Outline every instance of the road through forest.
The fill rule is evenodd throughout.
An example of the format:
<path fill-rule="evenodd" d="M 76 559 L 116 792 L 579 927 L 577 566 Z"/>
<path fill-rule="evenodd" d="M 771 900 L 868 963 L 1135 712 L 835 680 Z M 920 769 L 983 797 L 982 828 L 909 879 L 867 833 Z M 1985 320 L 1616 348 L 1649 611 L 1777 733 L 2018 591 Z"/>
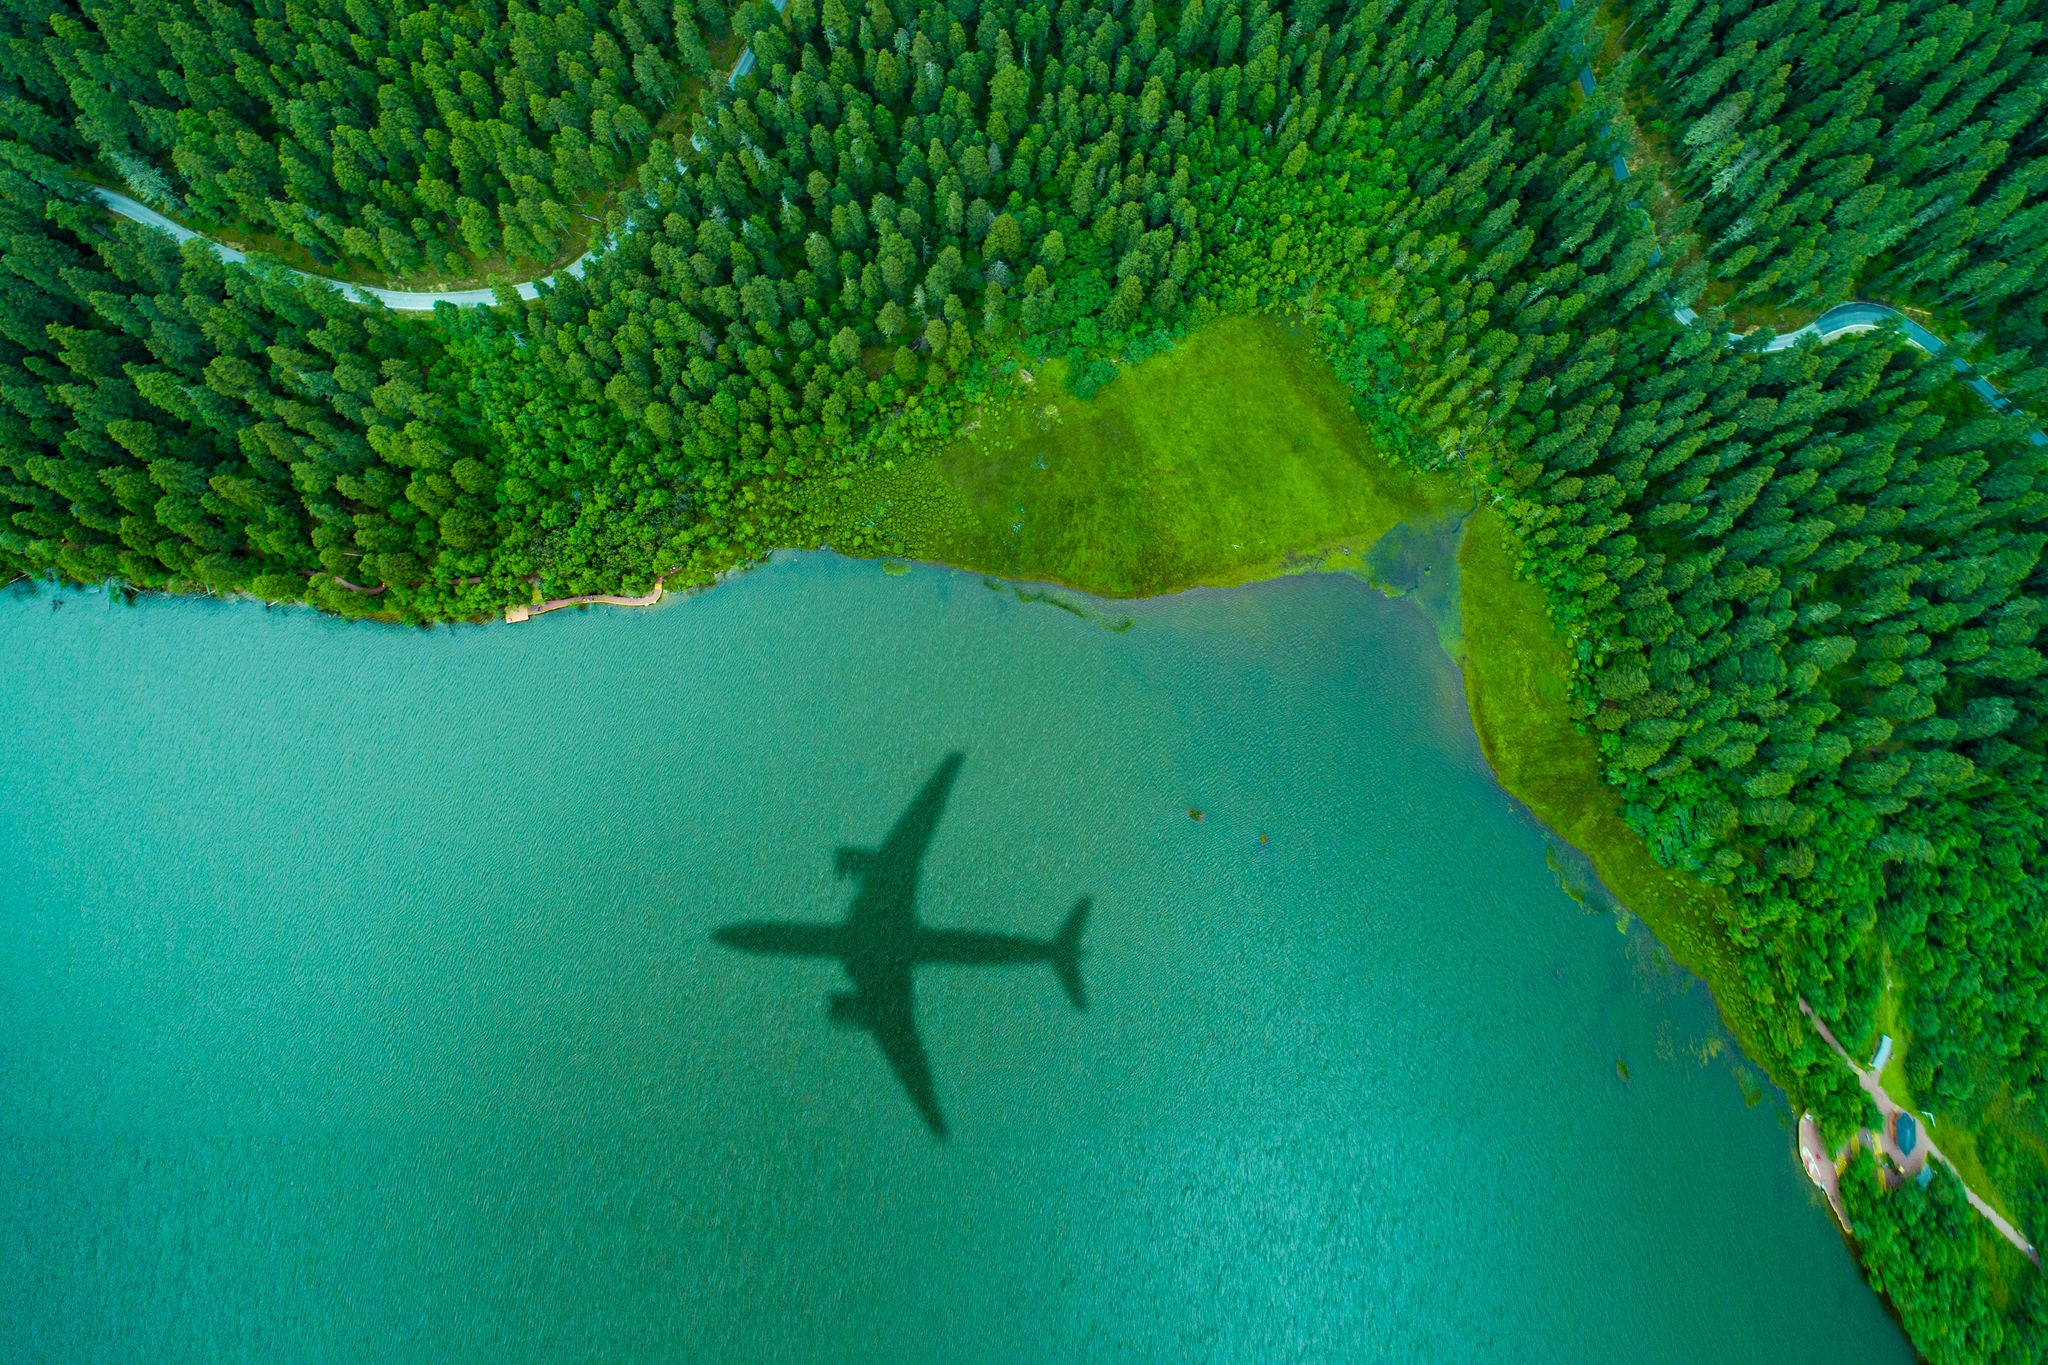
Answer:
<path fill-rule="evenodd" d="M 1830 308 L 1811 324 L 1774 336 L 1763 348 L 1768 351 L 1788 349 L 1811 335 L 1825 344 L 1839 336 L 1876 329 L 1889 319 L 1897 319 L 1907 341 L 1930 356 L 1947 348 L 1944 340 L 1897 309 L 1881 303 L 1854 300 Z M 428 312 L 444 303 L 459 307 L 495 305 L 500 295 L 497 286 L 446 290 L 403 290 L 348 282 L 293 269 L 292 274 L 339 290 L 359 302 L 375 302 L 395 311 Z M 105 208 L 120 216 L 164 232 L 180 243 L 195 239 L 206 243 L 222 261 L 246 264 L 247 254 L 182 224 L 123 193 L 93 183 L 89 190 Z M 523 300 L 539 298 L 541 285 L 582 276 L 588 264 L 611 243 L 599 243 L 560 270 L 505 286 Z M 1963 382 L 1999 412 L 2009 411 L 2012 406 L 1994 385 L 1973 373 L 1965 360 L 1951 359 Z M 752 70 L 756 60 L 750 47 L 743 50 L 727 78 L 732 85 Z M 1617 180 L 1627 180 L 1631 173 L 1624 156 L 1614 155 L 1611 168 Z M 1589 64 L 1576 77 L 1583 90 L 1590 96 L 1597 82 Z M 1675 307 L 1674 316 L 1682 325 L 1694 325 L 1700 318 L 1690 307 Z M 2048 445 L 2048 435 L 2037 429 L 2029 434 L 2033 445 Z M 631 231 L 634 222 L 629 215 L 620 231 Z M 1558 0 L 1561 11 L 1570 9 L 1569 0 Z M 773 0 L 779 13 L 788 0 Z"/>
<path fill-rule="evenodd" d="M 361 302 L 375 301 L 394 311 L 430 312 L 442 302 L 461 307 L 494 305 L 498 300 L 498 287 L 488 286 L 449 290 L 403 290 L 353 283 L 286 267 L 294 276 L 330 286 Z M 245 265 L 248 254 L 179 223 L 127 195 L 93 183 L 87 188 L 102 205 L 117 215 L 164 232 L 180 243 L 196 239 L 206 243 L 222 261 Z M 522 300 L 538 299 L 540 284 L 581 277 L 587 265 L 610 243 L 608 238 L 559 270 L 507 286 Z M 730 86 L 753 70 L 756 59 L 750 47 L 744 49 L 727 77 Z M 771 0 L 778 14 L 784 10 L 789 0 Z M 630 215 L 622 230 L 632 229 Z"/>

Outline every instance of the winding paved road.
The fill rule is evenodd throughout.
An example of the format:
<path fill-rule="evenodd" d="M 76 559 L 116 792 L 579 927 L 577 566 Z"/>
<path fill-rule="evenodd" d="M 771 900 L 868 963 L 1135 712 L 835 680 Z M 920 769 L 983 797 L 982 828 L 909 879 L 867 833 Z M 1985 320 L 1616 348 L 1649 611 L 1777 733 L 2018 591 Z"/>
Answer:
<path fill-rule="evenodd" d="M 1908 343 L 1930 355 L 1941 352 L 1948 343 L 1897 309 L 1881 304 L 1859 301 L 1840 304 L 1824 312 L 1817 320 L 1793 331 L 1772 336 L 1762 348 L 1769 353 L 1792 348 L 1811 335 L 1825 343 L 1843 335 L 1878 330 L 1887 320 L 1897 320 Z M 1975 374 L 1966 360 L 1951 357 L 1951 364 L 1964 384 L 1985 400 L 1996 412 L 2012 412 L 2015 406 L 1990 382 Z M 1675 308 L 1674 317 L 1683 325 L 1692 325 L 1698 318 L 1691 308 Z M 2048 445 L 2048 434 L 2036 428 L 2028 437 L 2033 445 Z"/>
<path fill-rule="evenodd" d="M 1895 308 L 1879 303 L 1852 301 L 1830 308 L 1812 323 L 1789 332 L 1775 335 L 1764 345 L 1765 352 L 1793 348 L 1810 334 L 1824 344 L 1840 336 L 1879 329 L 1887 319 L 1897 319 L 1908 342 L 1930 356 L 1944 349 L 1948 343 Z M 2006 413 L 2014 407 L 1995 386 L 1973 372 L 1967 361 L 1952 357 L 1950 361 L 1967 386 L 1980 395 L 1996 412 Z M 1576 78 L 1584 94 L 1590 98 L 1598 83 L 1589 62 L 1584 65 Z M 1630 179 L 1630 170 L 1623 154 L 1613 154 L 1610 169 L 1618 182 Z M 1700 318 L 1690 307 L 1676 306 L 1672 315 L 1683 326 L 1693 326 Z M 2031 444 L 2048 446 L 2048 434 L 2036 429 L 2029 434 Z M 1573 0 L 1556 0 L 1560 12 L 1570 12 Z"/>
<path fill-rule="evenodd" d="M 346 282 L 294 269 L 291 274 L 332 287 L 361 302 L 373 300 L 390 309 L 401 311 L 430 311 L 441 302 L 460 306 L 493 305 L 498 299 L 492 287 L 447 291 L 405 291 Z M 166 233 L 179 243 L 195 239 L 205 242 L 222 261 L 239 264 L 247 262 L 247 254 L 197 232 L 123 194 L 94 184 L 88 190 L 106 207 L 118 215 Z M 594 249 L 554 274 L 541 278 L 550 281 L 564 276 L 580 278 L 587 263 L 596 255 Z M 529 280 L 512 286 L 522 300 L 539 297 L 538 281 Z"/>

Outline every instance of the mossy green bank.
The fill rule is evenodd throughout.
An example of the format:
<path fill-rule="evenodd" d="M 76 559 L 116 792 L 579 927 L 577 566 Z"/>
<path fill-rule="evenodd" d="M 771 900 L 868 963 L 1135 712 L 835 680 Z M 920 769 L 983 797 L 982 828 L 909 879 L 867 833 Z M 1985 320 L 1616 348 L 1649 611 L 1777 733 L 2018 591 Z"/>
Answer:
<path fill-rule="evenodd" d="M 1775 1050 L 1766 1044 L 1758 1012 L 1737 965 L 1737 951 L 1725 930 L 1725 892 L 1657 862 L 1642 838 L 1623 821 L 1619 794 L 1603 780 L 1598 744 L 1575 719 L 1569 654 L 1549 620 L 1541 588 L 1516 574 L 1520 551 L 1503 519 L 1488 508 L 1468 519 L 1460 549 L 1465 687 L 1473 721 L 1486 757 L 1503 786 L 1548 826 L 1588 857 L 1602 881 L 1627 908 L 1646 922 L 1677 960 L 1708 982 L 1727 1024 L 1747 1054 L 1786 1084 Z"/>

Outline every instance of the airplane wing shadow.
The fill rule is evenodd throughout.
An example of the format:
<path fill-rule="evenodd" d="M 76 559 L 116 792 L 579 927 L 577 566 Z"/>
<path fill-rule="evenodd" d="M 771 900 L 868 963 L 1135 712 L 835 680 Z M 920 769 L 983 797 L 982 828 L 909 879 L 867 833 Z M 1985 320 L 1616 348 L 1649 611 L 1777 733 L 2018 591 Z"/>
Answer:
<path fill-rule="evenodd" d="M 928 1055 L 915 1023 L 912 983 L 906 970 L 902 989 L 886 995 L 869 1029 L 897 1077 L 935 1137 L 943 1140 L 948 1134 L 948 1128 L 938 1100 Z"/>

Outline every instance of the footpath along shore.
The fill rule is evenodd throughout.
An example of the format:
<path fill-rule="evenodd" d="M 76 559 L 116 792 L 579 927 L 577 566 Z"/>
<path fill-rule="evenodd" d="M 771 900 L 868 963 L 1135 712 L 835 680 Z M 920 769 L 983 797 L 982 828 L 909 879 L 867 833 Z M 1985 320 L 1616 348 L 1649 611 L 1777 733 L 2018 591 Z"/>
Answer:
<path fill-rule="evenodd" d="M 1971 1207 L 1991 1223 L 2004 1238 L 2039 1266 L 2038 1250 L 2004 1217 L 1969 1186 L 1924 1126 L 1911 1153 L 1900 1150 L 1894 1133 L 1898 1115 L 1911 1113 L 1889 1096 L 1876 1071 L 1858 1065 L 1802 997 L 1797 1003 L 1826 1043 L 1847 1064 L 1882 1114 L 1879 1131 L 1862 1130 L 1857 1138 L 1883 1154 L 1904 1175 L 1917 1178 L 1929 1160 L 1938 1160 L 1955 1172 Z M 1821 1187 L 1846 1231 L 1850 1228 L 1839 1199 L 1839 1159 L 1827 1153 L 1811 1114 L 1800 1119 L 1800 1144 L 1802 1161 L 1810 1177 Z"/>
<path fill-rule="evenodd" d="M 507 607 L 504 618 L 507 623 L 521 623 L 534 616 L 569 607 L 594 604 L 633 607 L 650 607 L 660 602 L 664 594 L 663 577 L 657 577 L 654 588 L 648 593 L 637 597 L 614 594 L 587 594 L 526 605 L 515 605 Z"/>

